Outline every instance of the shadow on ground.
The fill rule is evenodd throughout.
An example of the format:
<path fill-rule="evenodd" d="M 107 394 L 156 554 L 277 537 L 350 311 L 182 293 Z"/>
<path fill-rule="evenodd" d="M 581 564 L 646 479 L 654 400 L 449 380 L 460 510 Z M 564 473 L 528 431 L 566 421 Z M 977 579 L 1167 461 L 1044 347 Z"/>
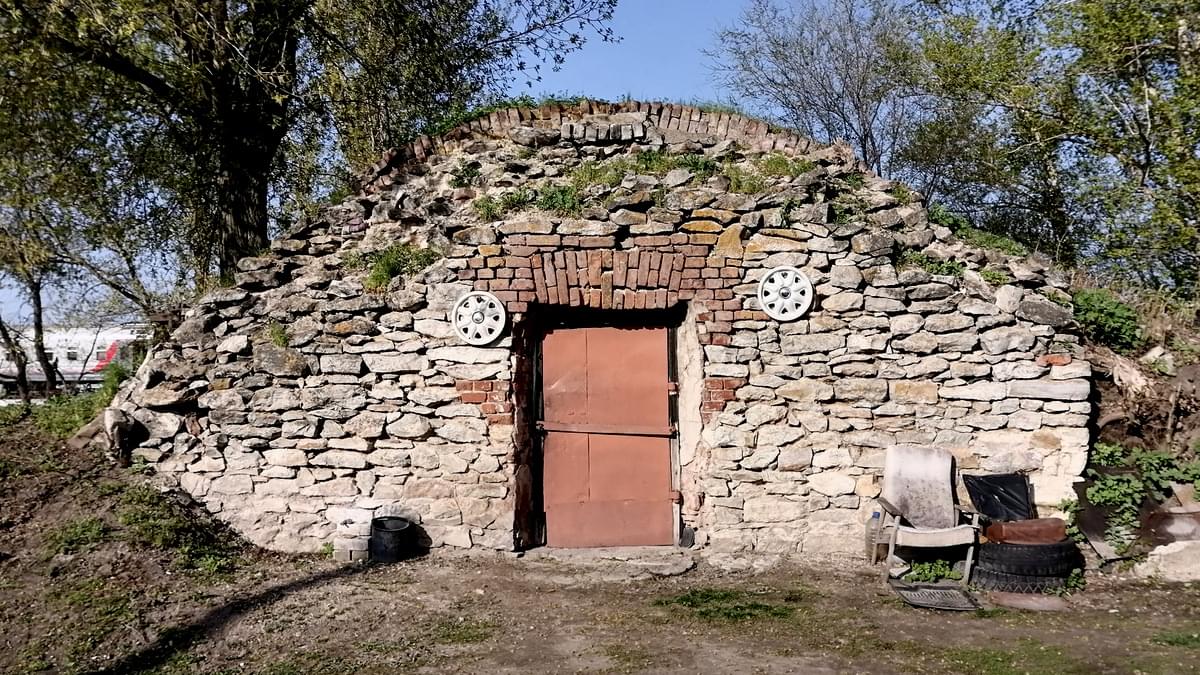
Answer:
<path fill-rule="evenodd" d="M 112 675 L 150 671 L 162 666 L 174 657 L 215 634 L 223 627 L 240 616 L 265 607 L 283 599 L 289 594 L 336 580 L 360 574 L 368 569 L 368 565 L 352 564 L 324 571 L 293 581 L 268 588 L 254 594 L 227 602 L 206 612 L 193 622 L 165 629 L 154 642 L 103 669 L 90 672 L 96 675 Z"/>

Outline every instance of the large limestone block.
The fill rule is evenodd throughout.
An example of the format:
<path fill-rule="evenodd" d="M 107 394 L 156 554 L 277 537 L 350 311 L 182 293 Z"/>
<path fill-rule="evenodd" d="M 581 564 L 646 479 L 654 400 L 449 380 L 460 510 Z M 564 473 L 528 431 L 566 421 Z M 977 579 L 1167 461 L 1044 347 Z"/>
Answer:
<path fill-rule="evenodd" d="M 416 372 L 427 369 L 429 365 L 429 359 L 417 354 L 367 354 L 362 357 L 368 369 L 375 373 L 393 373 Z"/>
<path fill-rule="evenodd" d="M 1011 351 L 1024 352 L 1032 348 L 1035 342 L 1035 338 L 1032 332 L 1027 328 L 1019 326 L 1004 326 L 980 333 L 980 342 L 987 354 L 998 355 Z"/>
<path fill-rule="evenodd" d="M 811 488 L 816 492 L 830 497 L 854 493 L 856 485 L 856 478 L 840 472 L 825 471 L 821 473 L 811 475 L 808 480 Z"/>
<path fill-rule="evenodd" d="M 1070 380 L 1050 380 L 1040 379 L 1036 380 L 1013 381 L 1009 385 L 1009 395 L 1018 398 L 1024 398 L 1059 401 L 1080 401 L 1087 400 L 1091 392 L 1091 385 L 1089 381 L 1084 379 Z"/>
<path fill-rule="evenodd" d="M 743 506 L 743 520 L 748 523 L 770 523 L 789 522 L 802 520 L 810 510 L 807 500 L 798 501 L 780 496 L 763 496 L 746 499 Z"/>
<path fill-rule="evenodd" d="M 881 402 L 887 399 L 888 393 L 888 382 L 883 380 L 863 378 L 844 378 L 834 382 L 835 397 L 839 400 L 848 401 L 866 401 Z"/>
<path fill-rule="evenodd" d="M 834 396 L 833 384 L 811 379 L 804 379 L 789 382 L 776 390 L 777 394 L 787 400 L 805 402 L 809 401 L 818 402 L 825 402 L 833 400 Z"/>
<path fill-rule="evenodd" d="M 888 382 L 889 396 L 891 401 L 899 403 L 924 403 L 933 404 L 939 400 L 937 382 L 916 380 L 893 380 Z"/>
<path fill-rule="evenodd" d="M 280 347 L 270 343 L 260 343 L 254 347 L 254 363 L 256 369 L 279 377 L 300 377 L 304 375 L 307 369 L 307 362 L 300 352 L 286 347 Z"/>
<path fill-rule="evenodd" d="M 802 437 L 805 432 L 800 428 L 782 425 L 770 425 L 759 428 L 757 435 L 757 447 L 778 447 L 786 445 L 795 441 Z"/>
<path fill-rule="evenodd" d="M 1155 578 L 1171 582 L 1191 582 L 1200 581 L 1200 541 L 1178 541 L 1152 549 L 1145 560 L 1134 568 L 1135 575 L 1146 578 Z"/>
<path fill-rule="evenodd" d="M 824 333 L 808 335 L 789 335 L 783 336 L 780 343 L 782 352 L 789 355 L 795 355 L 830 352 L 845 347 L 846 337 L 840 334 Z"/>
<path fill-rule="evenodd" d="M 960 399 L 982 401 L 993 401 L 1005 398 L 1008 393 L 1006 384 L 997 382 L 978 382 L 972 384 L 956 386 L 943 386 L 940 390 L 940 397 L 948 399 Z"/>

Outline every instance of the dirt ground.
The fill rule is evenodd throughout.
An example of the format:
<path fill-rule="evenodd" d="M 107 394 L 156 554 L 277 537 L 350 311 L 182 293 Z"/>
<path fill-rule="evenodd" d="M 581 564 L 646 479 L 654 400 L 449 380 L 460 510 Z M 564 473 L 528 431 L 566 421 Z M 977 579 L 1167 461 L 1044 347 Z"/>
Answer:
<path fill-rule="evenodd" d="M 956 613 L 910 608 L 882 589 L 875 572 L 864 565 L 816 561 L 781 565 L 761 573 L 727 573 L 704 564 L 680 576 L 655 577 L 639 565 L 618 560 L 441 552 L 390 566 L 341 565 L 323 556 L 286 556 L 215 545 L 219 538 L 149 540 L 143 535 L 148 512 L 129 510 L 143 476 L 49 442 L 30 431 L 10 429 L 0 447 L 0 669 L 5 672 L 314 673 L 697 673 L 1179 673 L 1200 671 L 1200 587 L 1131 580 L 1120 575 L 1089 574 L 1089 588 L 1068 598 L 1065 612 L 1035 612 L 1001 609 Z M 165 532 L 178 525 L 166 510 L 147 521 Z"/>

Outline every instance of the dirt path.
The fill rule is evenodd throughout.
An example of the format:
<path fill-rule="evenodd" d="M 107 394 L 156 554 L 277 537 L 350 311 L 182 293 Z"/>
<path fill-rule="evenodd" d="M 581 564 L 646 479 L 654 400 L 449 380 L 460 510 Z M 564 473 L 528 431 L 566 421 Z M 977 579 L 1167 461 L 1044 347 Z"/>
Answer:
<path fill-rule="evenodd" d="M 957 613 L 912 609 L 881 589 L 874 571 L 858 564 L 783 565 L 761 573 L 727 573 L 702 563 L 682 576 L 655 577 L 633 562 L 510 555 L 440 553 L 390 566 L 339 565 L 328 559 L 236 551 L 227 558 L 180 548 L 198 544 L 178 534 L 204 525 L 145 504 L 138 476 L 98 464 L 96 458 L 21 449 L 20 462 L 0 451 L 0 672 L 319 673 L 843 673 L 1179 673 L 1200 671 L 1200 589 L 1093 575 L 1087 590 L 1070 598 L 1067 612 L 1037 613 L 1009 610 Z M 177 532 L 174 539 L 147 539 L 145 531 Z"/>

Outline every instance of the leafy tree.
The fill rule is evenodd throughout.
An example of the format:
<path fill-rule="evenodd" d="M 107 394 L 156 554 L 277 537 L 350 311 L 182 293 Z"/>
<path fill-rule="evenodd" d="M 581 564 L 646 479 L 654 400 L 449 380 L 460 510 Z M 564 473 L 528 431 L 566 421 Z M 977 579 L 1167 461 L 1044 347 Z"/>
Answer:
<path fill-rule="evenodd" d="M 915 165 L 941 167 L 943 198 L 982 223 L 1067 260 L 1082 258 L 1118 275 L 1195 294 L 1200 278 L 1200 13 L 1193 2 L 1157 0 L 1132 4 L 1113 0 L 990 2 L 927 2 L 923 15 L 922 56 L 906 73 L 909 82 L 941 99 L 940 114 L 918 127 L 901 156 Z"/>
<path fill-rule="evenodd" d="M 753 0 L 733 25 L 720 29 L 715 36 L 716 46 L 708 52 L 719 81 L 734 94 L 755 104 L 763 113 L 785 125 L 826 142 L 839 138 L 848 140 L 871 168 L 880 174 L 892 173 L 894 155 L 917 122 L 925 117 L 928 100 L 903 87 L 897 77 L 897 69 L 914 57 L 907 38 L 912 35 L 909 19 L 893 0 L 802 0 L 785 4 L 777 0 Z"/>
<path fill-rule="evenodd" d="M 175 190 L 192 214 L 193 226 L 183 230 L 192 253 L 203 262 L 214 258 L 223 274 L 233 271 L 237 258 L 260 251 L 267 243 L 271 206 L 297 211 L 323 179 L 344 178 L 341 162 L 359 163 L 365 156 L 402 141 L 433 119 L 496 91 L 517 72 L 535 77 L 542 63 L 559 64 L 564 54 L 579 47 L 590 32 L 607 39 L 615 0 L 254 0 L 242 3 L 225 0 L 0 0 L 0 24 L 5 44 L 34 46 L 20 55 L 30 60 L 44 53 L 61 62 L 82 65 L 123 85 L 121 103 L 160 129 L 160 145 L 174 155 L 177 176 L 160 175 L 162 188 Z M 298 168 L 292 160 L 307 160 Z"/>

